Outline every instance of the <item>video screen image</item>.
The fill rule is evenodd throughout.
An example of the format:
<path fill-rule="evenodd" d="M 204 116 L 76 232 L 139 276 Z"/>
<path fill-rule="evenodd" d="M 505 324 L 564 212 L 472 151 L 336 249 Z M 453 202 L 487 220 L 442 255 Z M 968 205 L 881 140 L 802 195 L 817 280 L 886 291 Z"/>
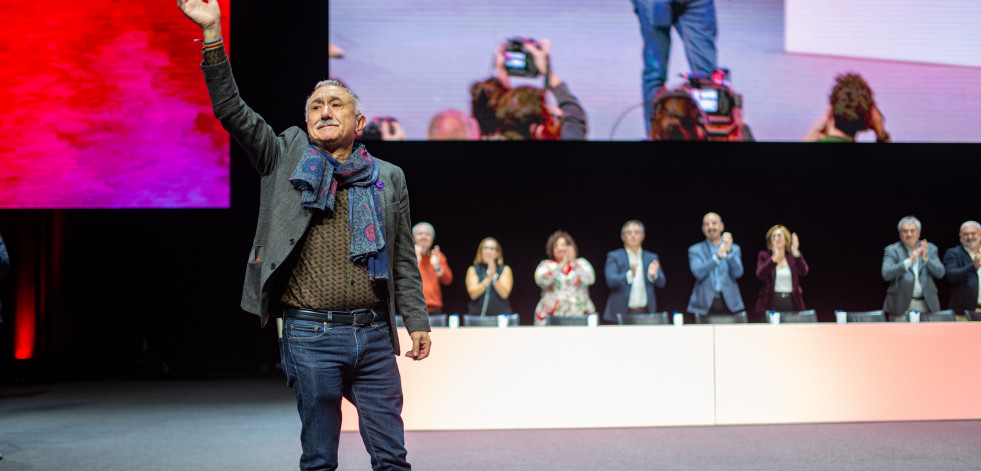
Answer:
<path fill-rule="evenodd" d="M 981 3 L 974 0 L 939 0 L 927 3 L 902 0 L 709 0 L 672 3 L 711 6 L 715 17 L 716 66 L 729 71 L 726 81 L 741 102 L 731 101 L 757 141 L 799 142 L 829 111 L 829 97 L 838 75 L 855 72 L 867 82 L 893 142 L 981 142 L 981 86 Z M 367 118 L 392 117 L 402 125 L 409 140 L 428 139 L 432 117 L 449 109 L 471 114 L 471 84 L 497 75 L 494 60 L 497 50 L 513 38 L 551 41 L 550 67 L 586 110 L 588 140 L 642 140 L 647 138 L 642 93 L 645 42 L 638 11 L 648 11 L 656 1 L 632 0 L 462 0 L 457 2 L 427 1 L 334 0 L 330 2 L 329 35 L 333 53 L 329 63 L 331 76 L 343 81 L 361 96 Z M 680 74 L 691 73 L 685 43 L 678 33 L 679 20 L 671 31 L 665 86 L 671 90 L 688 83 Z M 544 77 L 511 76 L 511 86 L 544 86 Z M 503 61 L 514 70 L 522 68 L 526 51 L 509 51 Z M 709 93 L 694 97 L 703 109 L 721 106 Z M 699 28 L 710 21 L 688 15 L 688 27 Z M 859 132 L 857 141 L 875 141 L 873 133 Z M 549 93 L 550 105 L 559 105 Z"/>
<path fill-rule="evenodd" d="M 55 0 L 45 2 L 11 0 L 4 2 L 4 18 L 0 33 L 0 166 L 0 208 L 196 208 L 229 207 L 229 136 L 214 119 L 199 64 L 201 60 L 201 30 L 181 14 L 174 2 L 118 2 L 99 0 L 84 3 Z M 219 0 L 223 16 L 223 30 L 228 51 L 230 0 Z"/>

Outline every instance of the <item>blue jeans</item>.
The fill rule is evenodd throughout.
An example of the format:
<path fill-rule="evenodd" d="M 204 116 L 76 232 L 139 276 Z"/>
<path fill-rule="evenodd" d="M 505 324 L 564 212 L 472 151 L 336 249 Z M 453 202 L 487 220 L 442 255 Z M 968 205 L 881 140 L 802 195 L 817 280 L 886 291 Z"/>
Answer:
<path fill-rule="evenodd" d="M 341 423 L 341 399 L 346 397 L 359 410 L 360 432 L 374 470 L 409 470 L 404 443 L 404 430 L 401 414 L 403 399 L 400 376 L 396 363 L 387 323 L 381 322 L 362 327 L 286 318 L 280 348 L 288 385 L 293 389 L 302 425 L 301 434 L 302 455 L 300 461 L 300 470 L 335 470 L 338 465 L 337 455 Z"/>
<path fill-rule="evenodd" d="M 691 71 L 708 76 L 716 67 L 716 55 L 715 39 L 717 32 L 715 8 L 713 0 L 631 0 L 639 20 L 644 41 L 642 84 L 644 103 L 646 128 L 649 134 L 655 96 L 666 80 L 671 38 L 670 29 L 674 25 L 683 41 L 687 58 Z"/>

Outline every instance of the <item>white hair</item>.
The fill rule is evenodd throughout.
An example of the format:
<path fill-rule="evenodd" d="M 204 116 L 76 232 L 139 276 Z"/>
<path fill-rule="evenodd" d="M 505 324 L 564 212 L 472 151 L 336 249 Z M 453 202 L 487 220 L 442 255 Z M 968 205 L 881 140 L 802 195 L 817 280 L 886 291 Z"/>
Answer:
<path fill-rule="evenodd" d="M 909 215 L 911 216 L 906 216 L 902 218 L 899 222 L 897 226 L 897 230 L 901 232 L 903 225 L 911 223 L 915 224 L 917 231 L 920 232 L 921 230 L 921 223 L 915 216 Z"/>
<path fill-rule="evenodd" d="M 412 231 L 412 235 L 415 236 L 419 230 L 428 229 L 432 236 L 435 240 L 435 229 L 430 223 L 426 222 L 420 222 L 413 226 Z"/>
<path fill-rule="evenodd" d="M 357 115 L 363 115 L 362 105 L 360 99 L 356 93 L 339 81 L 334 79 L 326 79 L 328 80 L 323 80 L 317 83 L 308 97 L 305 102 L 305 107 L 309 104 L 310 99 L 317 90 L 325 86 L 336 86 L 342 88 L 352 96 L 355 102 L 355 111 Z M 304 117 L 307 119 L 308 114 L 305 108 Z"/>
<path fill-rule="evenodd" d="M 972 220 L 970 220 L 963 223 L 960 228 L 960 231 L 964 231 L 965 227 L 971 226 L 975 226 L 980 232 L 981 230 L 981 223 L 977 223 L 979 222 Z"/>

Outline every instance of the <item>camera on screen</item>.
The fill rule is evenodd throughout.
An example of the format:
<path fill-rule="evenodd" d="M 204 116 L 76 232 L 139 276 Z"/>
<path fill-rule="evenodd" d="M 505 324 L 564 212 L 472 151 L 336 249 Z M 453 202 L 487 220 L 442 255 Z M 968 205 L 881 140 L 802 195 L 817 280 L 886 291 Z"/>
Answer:
<path fill-rule="evenodd" d="M 504 63 L 508 75 L 513 76 L 534 78 L 541 74 L 534 62 L 533 57 L 527 49 L 525 44 L 530 44 L 536 47 L 541 47 L 534 39 L 516 37 L 508 39 L 505 44 L 504 55 L 505 62 Z"/>

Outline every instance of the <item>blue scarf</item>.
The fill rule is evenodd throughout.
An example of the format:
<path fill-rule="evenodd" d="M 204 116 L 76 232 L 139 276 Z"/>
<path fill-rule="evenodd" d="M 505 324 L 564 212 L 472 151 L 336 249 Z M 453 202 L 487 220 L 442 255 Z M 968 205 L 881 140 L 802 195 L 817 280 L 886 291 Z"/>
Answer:
<path fill-rule="evenodd" d="M 301 204 L 306 208 L 326 211 L 329 217 L 334 213 L 335 195 L 339 184 L 343 187 L 349 187 L 349 211 L 351 226 L 351 243 L 349 256 L 353 263 L 367 271 L 372 281 L 388 278 L 387 253 L 384 238 L 383 216 L 378 191 L 384 188 L 376 184 L 379 173 L 378 165 L 360 142 L 355 142 L 352 154 L 343 164 L 311 143 L 306 150 L 290 180 L 294 187 L 301 191 Z"/>

